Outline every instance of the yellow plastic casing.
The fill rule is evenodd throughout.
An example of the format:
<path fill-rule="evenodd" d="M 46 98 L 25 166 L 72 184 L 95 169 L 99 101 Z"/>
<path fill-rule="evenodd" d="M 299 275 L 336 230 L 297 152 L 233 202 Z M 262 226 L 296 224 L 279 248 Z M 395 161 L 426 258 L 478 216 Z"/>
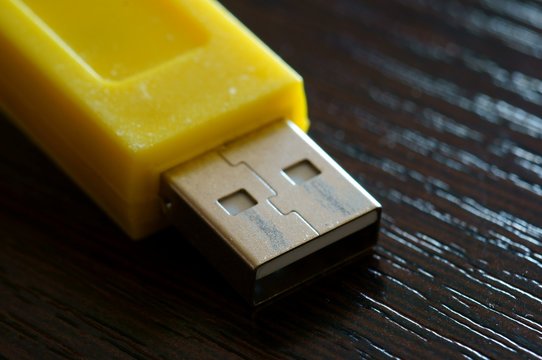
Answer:
<path fill-rule="evenodd" d="M 0 102 L 14 121 L 50 155 L 132 238 L 140 238 L 160 228 L 164 223 L 158 198 L 159 178 L 162 172 L 191 158 L 279 118 L 289 118 L 306 131 L 308 125 L 305 96 L 301 78 L 214 0 L 0 0 Z"/>

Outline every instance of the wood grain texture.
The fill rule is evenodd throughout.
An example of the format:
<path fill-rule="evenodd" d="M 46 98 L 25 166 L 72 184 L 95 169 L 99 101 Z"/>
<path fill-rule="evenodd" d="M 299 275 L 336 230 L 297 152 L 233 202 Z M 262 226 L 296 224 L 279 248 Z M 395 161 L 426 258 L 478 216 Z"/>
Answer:
<path fill-rule="evenodd" d="M 0 359 L 107 358 L 163 359 L 168 358 L 316 358 L 542 358 L 542 2 L 507 0 L 335 0 L 266 1 L 228 0 L 222 3 L 305 77 L 313 126 L 310 134 L 385 206 L 380 240 L 371 256 L 310 286 L 267 309 L 254 319 L 231 289 L 174 230 L 166 230 L 142 242 L 133 243 L 32 144 L 3 117 L 0 124 Z"/>

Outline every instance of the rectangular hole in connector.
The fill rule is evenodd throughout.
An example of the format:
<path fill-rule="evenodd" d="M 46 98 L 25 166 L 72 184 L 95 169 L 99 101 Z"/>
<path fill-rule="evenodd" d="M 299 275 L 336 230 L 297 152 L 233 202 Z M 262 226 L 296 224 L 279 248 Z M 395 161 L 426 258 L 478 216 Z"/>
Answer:
<path fill-rule="evenodd" d="M 218 200 L 219 203 L 224 209 L 228 214 L 234 216 L 252 207 L 258 203 L 246 190 L 242 189 L 237 191 Z"/>
<path fill-rule="evenodd" d="M 301 184 L 320 174 L 322 172 L 312 164 L 309 160 L 305 159 L 295 164 L 283 169 L 283 173 L 289 181 L 295 185 Z"/>

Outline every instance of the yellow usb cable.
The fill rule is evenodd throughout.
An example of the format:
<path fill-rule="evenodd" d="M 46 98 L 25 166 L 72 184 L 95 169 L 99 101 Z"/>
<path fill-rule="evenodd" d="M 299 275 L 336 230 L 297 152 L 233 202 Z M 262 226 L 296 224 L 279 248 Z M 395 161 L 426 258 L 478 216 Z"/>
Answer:
<path fill-rule="evenodd" d="M 45 150 L 132 238 L 141 238 L 172 222 L 185 232 L 187 237 L 251 304 L 258 305 L 365 252 L 375 242 L 380 216 L 380 205 L 303 133 L 309 128 L 302 78 L 213 0 L 0 0 L 0 104 L 14 122 Z"/>

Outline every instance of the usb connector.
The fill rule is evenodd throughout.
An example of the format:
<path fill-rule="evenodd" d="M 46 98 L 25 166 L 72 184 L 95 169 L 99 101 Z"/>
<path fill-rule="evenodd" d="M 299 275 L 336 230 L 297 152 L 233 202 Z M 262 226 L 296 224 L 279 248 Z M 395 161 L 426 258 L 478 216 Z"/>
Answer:
<path fill-rule="evenodd" d="M 278 121 L 270 125 L 174 168 L 163 174 L 161 192 L 164 203 L 164 210 L 171 221 L 180 228 L 203 254 L 251 304 L 258 305 L 279 295 L 316 276 L 348 262 L 371 248 L 376 240 L 380 218 L 380 204 L 370 195 L 298 127 L 289 121 Z"/>
<path fill-rule="evenodd" d="M 247 300 L 258 305 L 357 256 L 374 244 L 380 216 L 380 205 L 299 129 L 307 130 L 309 124 L 302 78 L 243 26 L 216 1 L 133 1 L 128 8 L 125 0 L 78 0 L 75 7 L 72 0 L 38 1 L 0 1 L 0 102 L 24 130 L 134 239 L 141 239 L 160 229 L 166 223 L 160 202 L 171 222 L 183 230 L 191 241 Z M 273 118 L 291 120 L 265 125 Z M 235 141 L 236 134 L 247 134 Z"/>

